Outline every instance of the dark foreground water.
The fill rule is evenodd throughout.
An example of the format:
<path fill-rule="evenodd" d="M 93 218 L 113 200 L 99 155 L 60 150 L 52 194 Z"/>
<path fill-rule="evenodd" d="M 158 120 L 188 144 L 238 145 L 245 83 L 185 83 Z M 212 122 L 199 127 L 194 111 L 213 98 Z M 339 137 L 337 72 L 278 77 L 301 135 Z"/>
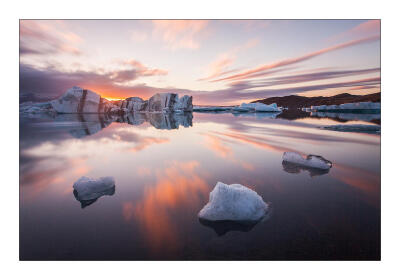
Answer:
<path fill-rule="evenodd" d="M 325 116 L 282 119 L 270 114 L 243 115 L 194 113 L 183 115 L 134 115 L 117 120 L 95 115 L 66 115 L 53 117 L 20 118 L 20 259 L 25 260 L 239 260 L 380 260 L 380 135 L 319 130 L 320 125 L 346 123 L 366 123 L 377 117 L 364 117 L 356 121 L 354 116 Z M 209 193 L 218 181 L 229 184 L 239 183 L 252 188 L 271 206 L 271 210 L 263 220 L 254 226 L 245 226 L 233 223 L 207 223 L 198 221 L 197 213 L 208 201 Z M 116 182 L 115 189 L 94 201 L 78 201 L 73 194 L 73 183 L 82 176 L 94 177 L 113 176 Z M 333 162 L 331 170 L 325 173 L 282 163 L 282 154 L 286 151 L 320 155 Z"/>

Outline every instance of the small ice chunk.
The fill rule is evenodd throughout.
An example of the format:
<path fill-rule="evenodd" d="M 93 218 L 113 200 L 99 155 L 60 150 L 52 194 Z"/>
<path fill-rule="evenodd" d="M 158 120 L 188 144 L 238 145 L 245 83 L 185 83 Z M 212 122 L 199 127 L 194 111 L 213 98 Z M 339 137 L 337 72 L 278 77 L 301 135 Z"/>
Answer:
<path fill-rule="evenodd" d="M 283 157 L 283 161 L 285 161 L 293 163 L 304 166 L 321 169 L 330 169 L 332 166 L 332 162 L 329 161 L 320 156 L 314 155 L 308 155 L 305 159 L 301 154 L 294 152 L 284 152 Z"/>
<path fill-rule="evenodd" d="M 193 111 L 202 112 L 215 112 L 224 111 L 228 111 L 232 110 L 233 107 L 231 106 L 197 106 L 193 106 Z"/>
<path fill-rule="evenodd" d="M 233 110 L 241 112 L 248 111 L 268 112 L 281 112 L 282 110 L 280 107 L 279 109 L 276 103 L 270 104 L 269 105 L 257 102 L 255 103 L 243 103 L 239 106 L 238 107 L 234 107 Z"/>
<path fill-rule="evenodd" d="M 228 185 L 220 182 L 219 181 L 211 192 L 210 191 L 209 201 L 201 210 L 198 214 L 198 218 L 213 221 L 235 221 L 246 222 L 257 221 L 264 217 L 268 210 L 268 206 L 256 192 L 240 184 L 234 184 Z"/>
<path fill-rule="evenodd" d="M 74 183 L 73 187 L 76 194 L 76 198 L 80 201 L 91 200 L 96 199 L 106 194 L 109 194 L 110 190 L 115 190 L 115 181 L 113 177 L 102 177 L 98 179 L 94 179 L 84 176 L 83 176 Z"/>

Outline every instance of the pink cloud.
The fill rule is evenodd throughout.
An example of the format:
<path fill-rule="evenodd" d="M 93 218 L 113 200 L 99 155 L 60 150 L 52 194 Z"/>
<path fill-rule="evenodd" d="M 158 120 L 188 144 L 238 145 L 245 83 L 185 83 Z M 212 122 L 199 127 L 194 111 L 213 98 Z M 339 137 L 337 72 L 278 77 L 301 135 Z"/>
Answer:
<path fill-rule="evenodd" d="M 344 32 L 338 34 L 328 39 L 328 41 L 336 41 L 348 38 L 358 38 L 380 34 L 380 20 L 371 20 L 361 23 L 354 27 Z"/>
<path fill-rule="evenodd" d="M 374 34 L 380 33 L 380 20 L 370 20 L 360 24 L 348 31 L 348 33 L 353 34 L 359 35 Z"/>
<path fill-rule="evenodd" d="M 122 62 L 122 64 L 133 66 L 138 73 L 142 76 L 150 76 L 163 75 L 167 75 L 168 73 L 168 71 L 166 70 L 154 68 L 150 68 L 144 65 L 140 62 L 136 60 L 132 59 L 131 60 L 125 61 Z"/>
<path fill-rule="evenodd" d="M 83 40 L 80 36 L 66 29 L 62 21 L 47 21 L 25 20 L 20 20 L 20 54 L 34 54 L 67 53 L 80 56 L 81 52 L 76 45 L 82 42 Z"/>
<path fill-rule="evenodd" d="M 243 80 L 241 79 L 251 78 L 251 75 L 264 71 L 270 70 L 276 68 L 296 64 L 326 53 L 360 44 L 376 41 L 380 39 L 380 35 L 372 36 L 360 39 L 354 40 L 339 44 L 313 52 L 307 54 L 302 56 L 282 60 L 272 63 L 259 66 L 242 72 L 237 74 L 215 80 L 213 81 L 238 80 Z"/>
<path fill-rule="evenodd" d="M 198 49 L 200 46 L 199 38 L 205 34 L 204 32 L 208 24 L 208 20 L 153 20 L 153 36 L 157 38 L 161 38 L 166 44 L 168 48 L 173 50 L 180 49 Z"/>
<path fill-rule="evenodd" d="M 237 69 L 228 69 L 235 61 L 237 57 L 237 53 L 244 50 L 251 48 L 255 46 L 259 43 L 259 39 L 254 39 L 249 41 L 242 45 L 236 47 L 226 52 L 219 55 L 216 60 L 211 63 L 208 67 L 208 74 L 205 78 L 200 78 L 199 81 L 210 80 L 214 79 L 221 76 L 237 71 Z"/>

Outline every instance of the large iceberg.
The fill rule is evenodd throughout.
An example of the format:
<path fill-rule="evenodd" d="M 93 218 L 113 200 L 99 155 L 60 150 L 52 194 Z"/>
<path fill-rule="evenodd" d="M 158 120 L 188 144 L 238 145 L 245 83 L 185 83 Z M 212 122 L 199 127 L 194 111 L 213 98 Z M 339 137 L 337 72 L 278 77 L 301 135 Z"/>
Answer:
<path fill-rule="evenodd" d="M 380 103 L 381 102 L 360 102 L 356 103 L 348 103 L 337 105 L 327 105 L 311 106 L 311 111 L 332 112 L 353 112 L 366 113 L 370 113 L 379 112 L 381 108 Z"/>
<path fill-rule="evenodd" d="M 83 176 L 75 182 L 73 186 L 74 190 L 74 195 L 77 200 L 81 202 L 81 207 L 83 208 L 93 203 L 102 196 L 107 195 L 113 195 L 115 192 L 115 181 L 113 177 L 102 177 L 98 179 L 94 179 Z"/>
<path fill-rule="evenodd" d="M 332 162 L 331 162 L 320 156 L 314 155 L 309 155 L 305 158 L 300 154 L 296 152 L 284 152 L 283 157 L 283 161 L 290 162 L 299 165 L 314 168 L 326 170 L 329 170 L 332 166 Z"/>
<path fill-rule="evenodd" d="M 117 106 L 122 110 L 126 109 L 127 112 L 179 112 L 177 111 L 188 112 L 193 111 L 192 98 L 191 96 L 185 95 L 179 99 L 179 95 L 174 93 L 164 93 L 162 94 L 156 94 L 152 96 L 149 100 L 144 100 L 138 97 L 132 97 L 122 100 L 117 103 Z"/>
<path fill-rule="evenodd" d="M 144 100 L 139 97 L 131 97 L 116 102 L 112 102 L 102 97 L 98 94 L 90 90 L 75 86 L 66 91 L 62 96 L 57 99 L 45 103 L 31 104 L 25 104 L 24 106 L 20 106 L 20 111 L 23 113 L 33 113 L 51 111 L 58 113 L 88 113 L 111 114 L 125 114 L 131 112 L 190 112 L 193 110 L 192 97 L 187 95 L 179 98 L 178 94 L 172 93 L 155 94 L 148 100 Z"/>
<path fill-rule="evenodd" d="M 269 105 L 261 103 L 255 102 L 257 103 L 243 103 L 239 106 L 234 107 L 233 110 L 239 112 L 249 112 L 253 111 L 260 112 L 280 112 L 283 110 L 279 108 L 276 103 L 270 104 Z"/>
<path fill-rule="evenodd" d="M 103 98 L 98 94 L 92 91 L 88 90 L 75 86 L 66 91 L 61 97 L 57 99 L 50 102 L 52 106 L 57 113 L 106 113 L 110 112 L 111 108 L 116 107 L 112 103 L 107 100 Z"/>
<path fill-rule="evenodd" d="M 262 219 L 266 214 L 268 210 L 268 204 L 264 202 L 261 196 L 260 196 L 254 191 L 240 184 L 234 184 L 228 185 L 220 182 L 219 181 L 210 193 L 209 202 L 202 208 L 198 214 L 198 218 L 210 221 L 234 221 L 246 223 L 247 222 L 256 222 Z"/>

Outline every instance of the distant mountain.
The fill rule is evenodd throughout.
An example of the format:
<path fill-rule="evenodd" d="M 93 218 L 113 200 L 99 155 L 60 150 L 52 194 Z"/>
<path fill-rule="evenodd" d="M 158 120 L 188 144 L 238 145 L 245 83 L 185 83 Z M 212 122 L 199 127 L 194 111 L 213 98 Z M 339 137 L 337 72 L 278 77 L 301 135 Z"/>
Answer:
<path fill-rule="evenodd" d="M 251 103 L 258 102 L 266 104 L 277 103 L 278 106 L 287 107 L 293 109 L 318 105 L 337 105 L 346 103 L 363 102 L 369 102 L 367 101 L 376 102 L 380 102 L 381 96 L 381 92 L 365 95 L 352 95 L 348 93 L 345 93 L 333 96 L 325 97 L 321 96 L 315 97 L 309 97 L 293 95 L 280 97 L 272 97 L 264 99 L 254 101 Z"/>

